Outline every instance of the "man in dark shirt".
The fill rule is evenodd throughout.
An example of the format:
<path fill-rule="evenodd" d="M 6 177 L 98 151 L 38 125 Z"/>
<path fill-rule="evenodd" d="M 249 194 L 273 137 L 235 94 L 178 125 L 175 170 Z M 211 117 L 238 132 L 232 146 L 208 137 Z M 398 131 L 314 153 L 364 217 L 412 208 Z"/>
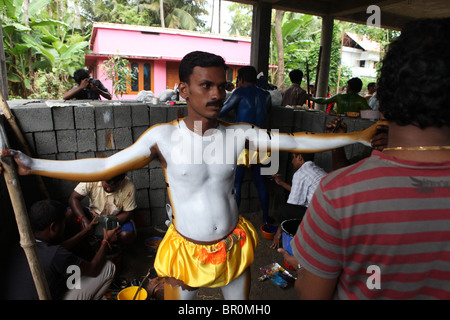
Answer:
<path fill-rule="evenodd" d="M 41 200 L 32 205 L 29 211 L 30 222 L 36 241 L 37 252 L 41 262 L 49 288 L 52 299 L 62 299 L 69 300 L 78 299 L 82 300 L 99 299 L 103 296 L 113 279 L 115 272 L 115 267 L 112 262 L 105 259 L 110 243 L 117 241 L 118 228 L 112 230 L 104 231 L 104 236 L 99 249 L 91 261 L 86 261 L 68 251 L 93 230 L 95 223 L 95 218 L 89 228 L 82 231 L 70 239 L 61 242 L 65 227 L 65 215 L 66 207 L 56 200 Z M 11 250 L 5 262 L 0 298 L 10 300 L 37 300 L 38 296 L 29 266 L 23 249 L 17 243 Z"/>
<path fill-rule="evenodd" d="M 289 105 L 293 106 L 298 105 L 302 106 L 306 103 L 307 95 L 306 91 L 301 88 L 301 84 L 303 76 L 303 71 L 297 69 L 290 71 L 289 75 L 292 85 L 284 91 L 282 93 L 283 98 L 281 106 Z"/>
<path fill-rule="evenodd" d="M 68 91 L 62 96 L 64 100 L 74 99 L 85 100 L 101 100 L 100 95 L 109 100 L 113 99 L 107 88 L 97 79 L 93 79 L 91 78 L 88 70 L 82 68 L 75 71 L 73 77 L 78 85 L 74 87 Z"/>
<path fill-rule="evenodd" d="M 235 112 L 235 123 L 244 122 L 253 124 L 261 128 L 265 128 L 269 112 L 272 105 L 270 93 L 266 90 L 260 88 L 256 86 L 257 78 L 257 70 L 252 66 L 244 66 L 238 70 L 237 82 L 238 86 L 224 104 L 219 117 L 223 117 L 233 109 Z M 261 175 L 261 163 L 250 165 L 252 176 L 258 192 L 263 213 L 264 222 L 268 223 L 269 200 L 267 191 L 264 180 Z M 237 166 L 235 176 L 235 197 L 239 207 L 241 198 L 241 190 L 246 168 L 245 166 Z"/>

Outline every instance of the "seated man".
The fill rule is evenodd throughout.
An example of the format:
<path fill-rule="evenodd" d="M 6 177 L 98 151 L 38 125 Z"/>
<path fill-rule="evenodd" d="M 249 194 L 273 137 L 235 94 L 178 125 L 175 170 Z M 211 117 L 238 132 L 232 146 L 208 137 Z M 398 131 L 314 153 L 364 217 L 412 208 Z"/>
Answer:
<path fill-rule="evenodd" d="M 80 99 L 101 100 L 100 95 L 109 100 L 113 99 L 111 95 L 107 89 L 98 79 L 92 79 L 88 70 L 82 68 L 75 71 L 73 77 L 75 81 L 78 85 L 74 87 L 65 93 L 64 92 L 63 98 L 64 100 L 75 99 Z"/>
<path fill-rule="evenodd" d="M 37 250 L 49 288 L 52 299 L 75 300 L 96 300 L 101 299 L 113 280 L 116 268 L 112 262 L 106 259 L 106 255 L 110 247 L 117 239 L 118 228 L 111 230 L 103 230 L 103 238 L 99 249 L 91 261 L 84 260 L 71 252 L 72 248 L 93 231 L 96 222 L 94 220 L 83 230 L 71 238 L 64 241 L 62 239 L 65 227 L 65 207 L 62 203 L 52 200 L 42 200 L 33 204 L 29 211 L 30 224 L 36 240 Z M 24 251 L 17 242 L 7 258 L 8 264 L 2 280 L 2 287 L 0 299 L 17 300 L 37 300 L 38 296 L 30 269 Z M 76 271 L 77 267 L 81 276 L 76 287 Z"/>
<path fill-rule="evenodd" d="M 292 185 L 290 185 L 281 179 L 277 174 L 273 175 L 274 181 L 279 185 L 289 191 L 289 197 L 286 203 L 277 210 L 277 217 L 280 222 L 289 219 L 302 219 L 315 191 L 321 180 L 327 173 L 313 162 L 314 154 L 309 153 L 293 153 L 292 163 L 295 170 L 296 170 L 292 178 Z M 274 237 L 271 248 L 277 249 L 279 246 L 279 242 L 281 235 L 281 228 L 279 227 Z"/>
<path fill-rule="evenodd" d="M 124 173 L 105 181 L 93 182 L 85 182 L 79 183 L 72 193 L 69 199 L 69 205 L 71 210 L 68 211 L 68 217 L 74 217 L 81 225 L 82 229 L 86 229 L 89 225 L 89 221 L 94 217 L 107 217 L 116 216 L 121 227 L 121 231 L 118 236 L 119 243 L 126 244 L 131 244 L 136 238 L 136 233 L 134 223 L 131 219 L 134 209 L 137 207 L 135 199 L 135 187 L 132 181 Z M 83 208 L 81 202 L 85 197 L 89 197 L 89 208 Z"/>

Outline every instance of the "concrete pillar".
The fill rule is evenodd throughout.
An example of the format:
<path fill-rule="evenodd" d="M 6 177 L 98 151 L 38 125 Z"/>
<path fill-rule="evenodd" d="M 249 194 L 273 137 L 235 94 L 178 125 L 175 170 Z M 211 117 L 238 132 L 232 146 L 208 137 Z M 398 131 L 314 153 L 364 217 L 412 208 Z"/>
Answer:
<path fill-rule="evenodd" d="M 268 3 L 259 2 L 259 3 L 253 5 L 251 51 L 250 64 L 256 68 L 258 73 L 262 71 L 267 78 L 268 75 L 269 64 L 270 46 L 271 20 L 272 5 Z"/>
<path fill-rule="evenodd" d="M 318 83 L 316 83 L 316 97 L 325 97 L 327 96 L 329 76 L 330 66 L 331 51 L 333 31 L 334 22 L 334 18 L 328 15 L 322 17 L 321 43 L 322 51 L 321 57 Z M 326 106 L 324 105 L 315 104 L 315 110 L 325 110 Z"/>

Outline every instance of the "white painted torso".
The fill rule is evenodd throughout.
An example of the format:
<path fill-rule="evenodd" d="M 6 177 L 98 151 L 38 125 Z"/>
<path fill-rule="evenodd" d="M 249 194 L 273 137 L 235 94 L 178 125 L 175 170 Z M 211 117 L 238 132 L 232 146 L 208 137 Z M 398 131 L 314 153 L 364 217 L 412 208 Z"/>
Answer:
<path fill-rule="evenodd" d="M 244 146 L 245 140 L 235 142 L 232 149 L 226 143 L 226 128 L 221 125 L 216 129 L 209 130 L 202 136 L 188 129 L 182 120 L 176 125 L 162 125 L 152 129 L 151 135 L 156 141 L 158 148 L 166 163 L 165 174 L 174 218 L 173 222 L 177 231 L 184 236 L 199 241 L 213 241 L 221 239 L 229 234 L 236 226 L 238 219 L 238 210 L 234 196 L 234 179 L 237 157 Z"/>

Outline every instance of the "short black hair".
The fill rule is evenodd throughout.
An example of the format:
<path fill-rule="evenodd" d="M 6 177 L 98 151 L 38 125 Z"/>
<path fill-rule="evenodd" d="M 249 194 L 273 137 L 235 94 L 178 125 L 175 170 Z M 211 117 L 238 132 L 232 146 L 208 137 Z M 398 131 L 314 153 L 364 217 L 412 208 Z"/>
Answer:
<path fill-rule="evenodd" d="M 54 200 L 42 200 L 34 203 L 30 208 L 28 212 L 31 227 L 33 232 L 42 231 L 55 222 L 57 223 L 62 222 L 65 218 L 66 207 L 61 202 Z"/>
<path fill-rule="evenodd" d="M 421 128 L 450 126 L 450 49 L 450 17 L 440 19 L 429 19 L 417 20 L 407 24 L 402 30 L 401 35 L 390 44 L 382 64 L 381 73 L 378 85 L 377 94 L 380 104 L 379 109 L 386 119 L 402 126 L 407 125 L 415 125 Z"/>
<path fill-rule="evenodd" d="M 348 90 L 350 90 L 352 92 L 357 93 L 361 91 L 363 83 L 361 79 L 356 77 L 351 79 L 350 79 L 347 84 L 348 84 Z"/>
<path fill-rule="evenodd" d="M 114 185 L 121 182 L 125 177 L 126 175 L 126 173 L 121 173 L 123 174 L 120 174 L 108 180 L 106 180 L 106 183 L 110 185 Z"/>
<path fill-rule="evenodd" d="M 302 71 L 298 69 L 294 69 L 289 73 L 289 77 L 292 83 L 301 83 L 302 81 L 303 76 L 303 72 Z"/>
<path fill-rule="evenodd" d="M 74 73 L 74 74 L 73 78 L 77 84 L 80 84 L 82 80 L 90 77 L 90 73 L 87 69 L 83 68 L 79 69 L 77 69 Z"/>
<path fill-rule="evenodd" d="M 257 79 L 257 72 L 254 66 L 245 66 L 238 69 L 237 78 L 237 79 L 252 83 L 256 83 Z"/>
<path fill-rule="evenodd" d="M 303 159 L 305 162 L 310 161 L 314 161 L 315 155 L 315 153 L 294 153 L 295 156 L 301 155 Z"/>
<path fill-rule="evenodd" d="M 369 89 L 376 86 L 376 83 L 374 82 L 370 82 L 369 84 L 368 82 L 367 89 Z"/>
<path fill-rule="evenodd" d="M 179 76 L 180 82 L 184 82 L 189 84 L 189 80 L 191 73 L 192 75 L 193 70 L 196 66 L 203 67 L 223 67 L 226 72 L 227 67 L 224 59 L 220 56 L 210 53 L 202 51 L 194 51 L 189 53 L 184 56 L 180 63 L 179 70 Z"/>

